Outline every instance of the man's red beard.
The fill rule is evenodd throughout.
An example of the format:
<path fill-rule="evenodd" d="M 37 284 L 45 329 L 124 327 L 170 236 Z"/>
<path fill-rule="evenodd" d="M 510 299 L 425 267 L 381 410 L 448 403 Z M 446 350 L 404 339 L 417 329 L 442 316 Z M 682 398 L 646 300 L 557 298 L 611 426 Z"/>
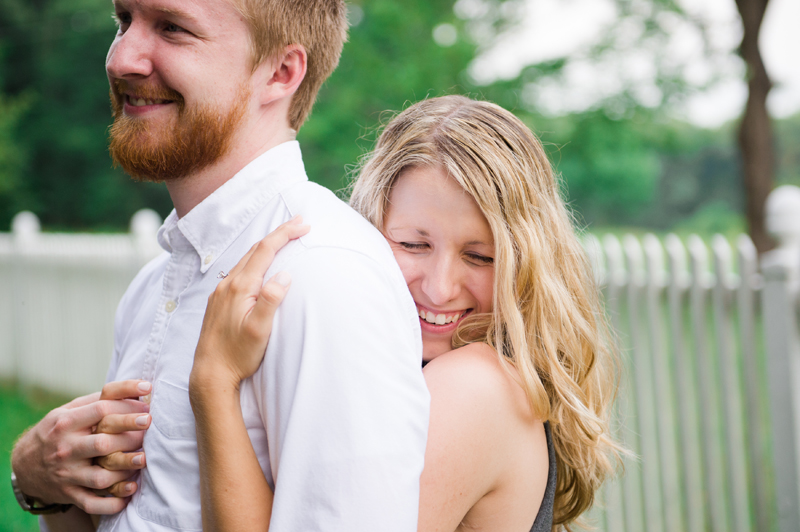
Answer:
<path fill-rule="evenodd" d="M 115 166 L 121 166 L 125 172 L 136 180 L 159 182 L 185 177 L 213 164 L 228 152 L 233 135 L 241 123 L 249 97 L 249 88 L 245 85 L 240 88 L 238 98 L 228 110 L 205 105 L 187 109 L 182 95 L 167 87 L 139 86 L 134 88 L 122 80 L 115 80 L 111 92 L 111 100 L 114 118 L 114 122 L 110 129 L 110 139 L 109 150 Z M 153 100 L 169 100 L 177 106 L 177 113 L 168 124 L 157 125 L 147 118 L 128 116 L 123 113 L 124 95 L 126 91 L 134 93 L 137 98 Z"/>

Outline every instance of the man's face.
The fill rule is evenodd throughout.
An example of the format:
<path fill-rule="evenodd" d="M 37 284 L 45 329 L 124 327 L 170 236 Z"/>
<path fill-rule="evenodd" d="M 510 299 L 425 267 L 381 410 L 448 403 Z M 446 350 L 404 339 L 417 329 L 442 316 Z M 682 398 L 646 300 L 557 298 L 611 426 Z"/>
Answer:
<path fill-rule="evenodd" d="M 110 83 L 114 123 L 111 129 L 110 151 L 115 162 L 135 178 L 158 181 L 183 177 L 210 165 L 226 154 L 236 136 L 251 116 L 251 97 L 248 28 L 236 11 L 226 0 L 114 0 L 119 30 L 109 50 L 106 66 Z"/>

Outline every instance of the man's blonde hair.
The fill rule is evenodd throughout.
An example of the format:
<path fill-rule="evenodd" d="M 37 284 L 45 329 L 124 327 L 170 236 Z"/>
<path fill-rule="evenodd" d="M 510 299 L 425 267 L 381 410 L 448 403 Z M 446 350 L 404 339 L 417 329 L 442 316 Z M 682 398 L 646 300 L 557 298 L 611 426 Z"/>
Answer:
<path fill-rule="evenodd" d="M 310 113 L 320 87 L 338 65 L 343 45 L 347 38 L 347 9 L 344 0 L 230 0 L 245 19 L 250 28 L 251 49 L 253 69 L 266 60 L 279 56 L 288 45 L 301 44 L 307 52 L 307 71 L 303 81 L 293 96 L 289 113 L 289 126 L 298 131 Z"/>
<path fill-rule="evenodd" d="M 386 126 L 354 185 L 350 204 L 378 228 L 382 230 L 392 188 L 401 172 L 412 167 L 441 167 L 474 199 L 491 227 L 495 244 L 493 312 L 466 319 L 453 336 L 453 348 L 477 341 L 489 344 L 515 369 L 535 416 L 551 422 L 557 459 L 557 485 L 553 524 L 568 527 L 593 503 L 596 490 L 613 470 L 621 448 L 610 435 L 609 417 L 617 386 L 617 356 L 586 255 L 574 231 L 571 216 L 562 199 L 547 156 L 540 142 L 516 116 L 496 105 L 459 96 L 427 99 L 404 110 Z"/>

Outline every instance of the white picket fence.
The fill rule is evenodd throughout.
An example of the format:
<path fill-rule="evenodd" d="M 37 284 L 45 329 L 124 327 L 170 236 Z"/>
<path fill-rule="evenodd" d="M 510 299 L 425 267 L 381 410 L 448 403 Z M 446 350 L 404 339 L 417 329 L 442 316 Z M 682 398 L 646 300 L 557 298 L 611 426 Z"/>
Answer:
<path fill-rule="evenodd" d="M 625 473 L 605 486 L 591 517 L 598 529 L 610 532 L 734 532 L 757 531 L 800 532 L 800 335 L 798 331 L 800 272 L 800 188 L 780 186 L 768 201 L 768 225 L 779 247 L 758 260 L 752 241 L 742 234 L 733 246 L 722 236 L 713 237 L 709 247 L 696 235 L 684 242 L 672 234 L 662 241 L 654 236 L 587 238 L 585 243 L 623 351 L 625 370 L 614 414 L 620 437 L 639 458 L 625 462 Z M 154 236 L 160 221 L 153 211 L 142 211 L 133 217 L 130 235 L 43 234 L 33 214 L 21 213 L 14 221 L 11 234 L 0 234 L 0 377 L 73 395 L 95 391 L 102 385 L 112 347 L 113 316 L 118 301 L 137 269 L 160 251 Z"/>
<path fill-rule="evenodd" d="M 141 267 L 162 250 L 154 238 L 162 220 L 154 211 L 144 210 L 133 215 L 130 234 L 52 234 L 40 232 L 38 219 L 30 212 L 19 213 L 13 220 L 11 234 L 0 234 L 0 378 L 13 379 L 26 386 L 37 386 L 68 395 L 80 395 L 98 390 L 104 382 L 113 347 L 113 326 L 116 307 L 127 286 Z"/>

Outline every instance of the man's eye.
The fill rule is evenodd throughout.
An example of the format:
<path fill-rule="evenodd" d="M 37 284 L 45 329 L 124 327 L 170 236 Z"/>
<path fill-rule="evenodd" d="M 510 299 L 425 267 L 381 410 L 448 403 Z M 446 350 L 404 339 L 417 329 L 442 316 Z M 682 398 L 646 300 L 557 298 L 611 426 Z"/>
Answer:
<path fill-rule="evenodd" d="M 130 25 L 132 18 L 130 14 L 123 12 L 119 12 L 121 13 L 116 13 L 112 16 L 118 28 L 123 29 Z"/>
<path fill-rule="evenodd" d="M 175 24 L 171 23 L 166 23 L 164 26 L 164 31 L 168 33 L 176 33 L 185 31 L 183 28 Z"/>

